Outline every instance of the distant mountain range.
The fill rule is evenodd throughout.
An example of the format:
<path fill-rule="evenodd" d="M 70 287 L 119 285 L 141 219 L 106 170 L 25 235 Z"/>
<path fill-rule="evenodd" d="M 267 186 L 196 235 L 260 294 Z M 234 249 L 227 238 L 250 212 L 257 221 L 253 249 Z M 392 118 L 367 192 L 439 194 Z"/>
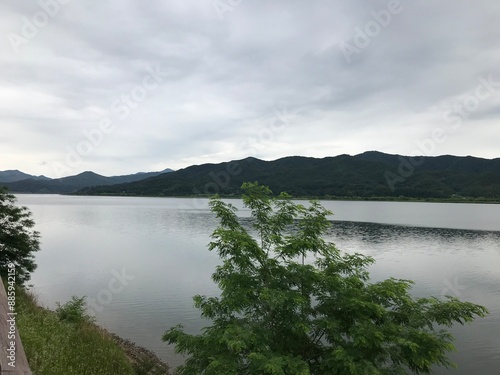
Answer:
<path fill-rule="evenodd" d="M 265 161 L 250 157 L 245 159 L 223 163 L 195 165 L 167 174 L 163 174 L 138 181 L 105 186 L 86 187 L 77 193 L 84 195 L 164 196 L 179 196 L 210 195 L 217 193 L 224 195 L 239 195 L 241 184 L 247 181 L 255 181 L 268 186 L 276 193 L 283 191 L 297 197 L 314 197 L 327 198 L 350 197 L 371 198 L 369 197 L 460 199 L 464 197 L 492 199 L 500 200 L 500 159 L 485 159 L 468 156 L 462 157 L 447 155 L 435 157 L 413 157 L 387 154 L 375 151 L 371 151 L 356 155 L 340 155 L 335 157 L 317 158 L 295 156 L 287 157 L 272 161 Z"/>
<path fill-rule="evenodd" d="M 97 186 L 118 184 L 138 181 L 163 174 L 173 172 L 170 168 L 163 171 L 157 172 L 141 172 L 134 174 L 110 177 L 106 177 L 89 171 L 73 176 L 53 179 L 43 176 L 35 176 L 27 174 L 17 170 L 0 171 L 0 186 L 4 186 L 8 188 L 10 192 L 17 193 L 35 193 L 56 194 L 73 193 L 87 187 Z"/>
<path fill-rule="evenodd" d="M 0 183 L 7 182 L 13 182 L 27 179 L 40 180 L 50 180 L 50 178 L 48 178 L 42 175 L 40 176 L 35 176 L 24 173 L 18 170 L 7 170 L 5 171 L 0 171 Z"/>

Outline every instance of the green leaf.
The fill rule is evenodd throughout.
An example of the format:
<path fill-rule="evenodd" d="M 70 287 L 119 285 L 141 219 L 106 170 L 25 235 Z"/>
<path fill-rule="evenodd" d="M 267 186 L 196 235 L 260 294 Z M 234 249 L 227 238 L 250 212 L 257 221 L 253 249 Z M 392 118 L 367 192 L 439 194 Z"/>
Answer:
<path fill-rule="evenodd" d="M 408 370 L 417 374 L 428 373 L 434 365 L 453 367 L 446 354 L 454 349 L 452 335 L 439 327 L 467 323 L 488 313 L 484 307 L 455 299 L 413 298 L 411 294 L 412 281 L 392 278 L 371 284 L 368 269 L 375 259 L 359 254 L 345 254 L 323 238 L 331 225 L 327 217 L 332 214 L 314 201 L 307 207 L 293 203 L 285 192 L 275 197 L 270 189 L 255 182 L 242 184 L 244 205 L 251 210 L 252 231 L 242 226 L 237 216 L 235 207 L 215 197 L 210 200 L 212 210 L 219 220 L 219 225 L 213 232 L 209 250 L 217 252 L 222 261 L 211 277 L 221 290 L 220 297 L 194 296 L 194 303 L 204 317 L 210 319 L 210 324 L 197 335 L 186 334 L 181 326 L 173 327 L 164 334 L 163 340 L 175 345 L 178 352 L 188 356 L 185 365 L 178 369 L 179 374 L 290 374 L 294 375 L 353 374 L 381 375 L 406 374 Z"/>

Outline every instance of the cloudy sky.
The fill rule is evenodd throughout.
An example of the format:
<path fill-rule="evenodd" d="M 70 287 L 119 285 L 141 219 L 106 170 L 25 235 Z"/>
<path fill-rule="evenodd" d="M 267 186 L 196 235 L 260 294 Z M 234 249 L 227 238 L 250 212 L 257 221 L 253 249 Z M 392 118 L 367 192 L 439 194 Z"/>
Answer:
<path fill-rule="evenodd" d="M 19 169 L 28 173 L 59 177 L 91 170 L 108 176 L 238 159 L 250 156 L 271 160 L 290 155 L 321 157 L 357 153 L 372 150 L 409 155 L 470 155 L 488 158 L 500 157 L 500 2 L 496 0 L 379 0 L 161 0 L 150 1 L 114 0 L 66 0 L 10 1 L 0 2 L 0 170 Z"/>

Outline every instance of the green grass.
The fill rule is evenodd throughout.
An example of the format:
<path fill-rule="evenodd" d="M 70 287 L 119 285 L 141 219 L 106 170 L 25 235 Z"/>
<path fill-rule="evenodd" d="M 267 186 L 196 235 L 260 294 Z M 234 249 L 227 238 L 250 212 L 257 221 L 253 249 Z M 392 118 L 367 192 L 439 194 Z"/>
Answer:
<path fill-rule="evenodd" d="M 107 332 L 96 325 L 87 316 L 83 319 L 68 319 L 67 311 L 73 312 L 79 309 L 78 302 L 83 299 L 74 299 L 58 309 L 57 313 L 43 308 L 38 305 L 35 296 L 23 289 L 18 287 L 16 295 L 16 310 L 18 314 L 16 318 L 18 329 L 32 372 L 37 375 L 110 375 L 169 374 L 165 369 L 158 369 L 154 363 L 147 359 L 137 362 L 133 362 Z"/>

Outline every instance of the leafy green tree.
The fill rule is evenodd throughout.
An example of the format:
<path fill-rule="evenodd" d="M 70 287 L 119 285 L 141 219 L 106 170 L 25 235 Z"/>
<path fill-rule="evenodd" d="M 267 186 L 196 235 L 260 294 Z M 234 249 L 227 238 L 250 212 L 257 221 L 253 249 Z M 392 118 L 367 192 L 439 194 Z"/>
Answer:
<path fill-rule="evenodd" d="M 181 374 L 301 374 L 364 374 L 368 375 L 385 374 L 430 373 L 432 365 L 453 366 L 446 356 L 447 352 L 454 349 L 452 336 L 442 327 L 471 321 L 476 317 L 483 317 L 488 311 L 483 307 L 447 296 L 445 300 L 434 298 L 413 298 L 410 294 L 412 281 L 391 278 L 380 282 L 370 282 L 367 267 L 374 262 L 372 258 L 358 254 L 343 254 L 331 243 L 324 240 L 323 236 L 330 225 L 326 215 L 332 214 L 315 201 L 308 208 L 293 203 L 285 193 L 274 199 L 269 188 L 246 182 L 241 188 L 247 193 L 243 196 L 244 205 L 251 209 L 253 228 L 247 229 L 237 217 L 235 207 L 214 197 L 210 206 L 220 220 L 220 225 L 213 233 L 209 249 L 217 251 L 222 261 L 213 275 L 213 279 L 221 289 L 220 297 L 194 296 L 195 306 L 201 310 L 202 316 L 213 322 L 198 335 L 184 333 L 182 326 L 173 327 L 164 334 L 163 340 L 176 346 L 176 351 L 188 356 L 186 363 L 177 370 Z"/>
<path fill-rule="evenodd" d="M 16 273 L 16 283 L 22 285 L 30 279 L 30 272 L 34 271 L 36 267 L 33 252 L 38 251 L 40 246 L 39 239 L 39 232 L 32 230 L 35 224 L 31 217 L 31 213 L 27 207 L 15 206 L 16 199 L 14 195 L 10 194 L 4 189 L 0 187 L 0 277 L 6 277 L 8 273 L 9 264 L 14 264 Z"/>

